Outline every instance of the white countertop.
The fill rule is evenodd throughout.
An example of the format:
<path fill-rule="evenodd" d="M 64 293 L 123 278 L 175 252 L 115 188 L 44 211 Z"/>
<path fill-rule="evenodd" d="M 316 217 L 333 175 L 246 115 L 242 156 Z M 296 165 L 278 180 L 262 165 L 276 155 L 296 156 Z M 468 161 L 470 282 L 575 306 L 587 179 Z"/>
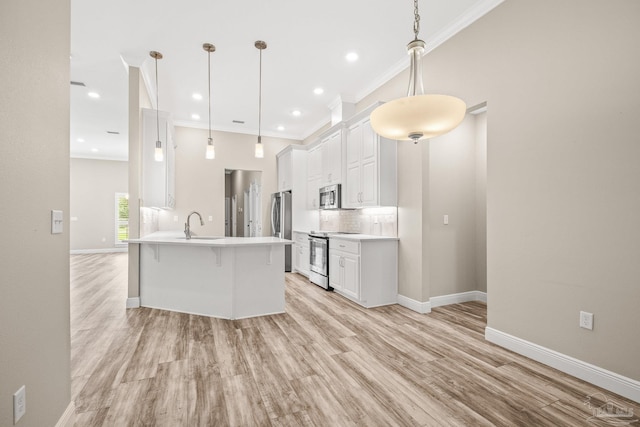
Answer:
<path fill-rule="evenodd" d="M 183 232 L 177 231 L 159 231 L 139 239 L 129 239 L 127 243 L 146 244 L 162 244 L 179 245 L 202 246 L 225 247 L 250 246 L 287 245 L 291 245 L 293 241 L 274 237 L 226 237 L 204 236 L 193 235 L 192 239 L 187 240 Z"/>
<path fill-rule="evenodd" d="M 400 240 L 396 237 L 382 236 L 378 235 L 358 234 L 354 234 L 346 233 L 344 234 L 338 234 L 330 235 L 329 238 L 332 239 L 350 240 L 357 241 L 365 241 L 386 240 L 396 240 L 394 241 Z"/>

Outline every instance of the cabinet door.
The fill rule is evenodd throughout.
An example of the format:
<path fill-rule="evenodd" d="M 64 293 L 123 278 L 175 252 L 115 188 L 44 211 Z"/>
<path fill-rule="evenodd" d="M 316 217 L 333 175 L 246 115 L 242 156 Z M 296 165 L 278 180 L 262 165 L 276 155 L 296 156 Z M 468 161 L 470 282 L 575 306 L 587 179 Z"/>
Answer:
<path fill-rule="evenodd" d="M 349 128 L 347 135 L 346 148 L 346 170 L 345 184 L 343 190 L 345 196 L 343 200 L 347 208 L 361 207 L 361 163 L 362 127 L 359 122 Z"/>
<path fill-rule="evenodd" d="M 360 195 L 360 206 L 378 206 L 378 182 L 377 163 L 374 157 L 371 161 L 363 162 L 361 169 L 361 181 L 360 186 L 361 190 Z"/>
<path fill-rule="evenodd" d="M 342 265 L 343 280 L 342 285 L 342 292 L 351 296 L 356 299 L 360 299 L 359 265 L 359 257 L 345 256 L 341 257 Z"/>
<path fill-rule="evenodd" d="M 300 270 L 304 275 L 309 276 L 310 264 L 309 244 L 308 243 L 305 245 L 301 245 L 300 262 Z"/>
<path fill-rule="evenodd" d="M 346 208 L 353 208 L 361 206 L 361 170 L 360 163 L 356 163 L 347 167 L 347 172 L 345 189 L 346 198 L 343 198 Z"/>
<path fill-rule="evenodd" d="M 309 150 L 307 159 L 308 171 L 308 176 L 311 177 L 316 177 L 316 176 L 320 177 L 322 173 L 322 155 L 321 146 L 317 146 Z"/>
<path fill-rule="evenodd" d="M 292 151 L 288 151 L 277 158 L 277 165 L 278 187 L 278 191 L 283 191 L 290 190 L 292 185 Z"/>
<path fill-rule="evenodd" d="M 341 262 L 342 257 L 334 252 L 330 250 L 329 261 L 329 285 L 333 288 L 338 290 L 342 290 L 343 286 L 343 272 Z"/>
<path fill-rule="evenodd" d="M 319 196 L 320 180 L 320 176 L 318 175 L 314 177 L 310 177 L 307 181 L 307 201 L 306 205 L 308 210 L 315 210 L 319 208 Z"/>
<path fill-rule="evenodd" d="M 323 141 L 321 145 L 322 163 L 322 176 L 321 185 L 328 185 L 342 182 L 341 181 L 342 159 L 342 131 L 338 131 L 333 134 Z"/>

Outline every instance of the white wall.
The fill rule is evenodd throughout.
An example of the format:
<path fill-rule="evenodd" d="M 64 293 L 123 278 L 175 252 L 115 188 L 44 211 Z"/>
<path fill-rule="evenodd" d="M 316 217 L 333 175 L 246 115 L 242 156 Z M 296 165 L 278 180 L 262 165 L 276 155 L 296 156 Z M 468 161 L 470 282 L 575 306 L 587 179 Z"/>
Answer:
<path fill-rule="evenodd" d="M 70 175 L 71 184 L 70 197 L 70 216 L 75 219 L 70 222 L 70 250 L 107 250 L 116 248 L 115 237 L 116 230 L 115 225 L 116 216 L 115 211 L 115 193 L 128 193 L 128 163 L 121 161 L 98 160 L 73 158 L 71 162 Z"/>
<path fill-rule="evenodd" d="M 0 246 L 0 426 L 13 426 L 12 394 L 22 385 L 26 386 L 26 414 L 17 425 L 24 427 L 54 426 L 70 403 L 69 249 L 69 104 L 70 2 L 66 0 L 39 1 L 29 0 L 3 0 L 0 4 L 0 77 L 0 192 L 3 202 L 0 206 L 0 217 L 3 221 L 3 242 Z M 50 214 L 51 209 L 64 211 L 64 233 L 51 235 Z"/>

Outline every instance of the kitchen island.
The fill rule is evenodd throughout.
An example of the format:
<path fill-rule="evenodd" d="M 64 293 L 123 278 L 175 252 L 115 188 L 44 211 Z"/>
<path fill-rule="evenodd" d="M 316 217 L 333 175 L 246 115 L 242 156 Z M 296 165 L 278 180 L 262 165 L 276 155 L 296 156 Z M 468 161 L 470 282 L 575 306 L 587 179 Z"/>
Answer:
<path fill-rule="evenodd" d="M 285 285 L 284 248 L 292 241 L 273 237 L 212 237 L 194 236 L 188 241 L 182 232 L 157 232 L 139 239 L 130 239 L 129 243 L 140 245 L 140 306 L 229 319 L 235 319 L 280 313 L 285 311 Z"/>

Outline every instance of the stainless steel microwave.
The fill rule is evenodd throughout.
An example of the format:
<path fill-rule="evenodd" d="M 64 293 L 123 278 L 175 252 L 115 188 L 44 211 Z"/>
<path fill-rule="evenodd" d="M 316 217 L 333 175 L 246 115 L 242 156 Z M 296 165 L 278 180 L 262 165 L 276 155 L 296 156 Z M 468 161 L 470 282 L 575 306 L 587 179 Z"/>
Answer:
<path fill-rule="evenodd" d="M 341 208 L 341 184 L 335 184 L 334 185 L 326 186 L 319 189 L 319 209 L 337 209 Z"/>

